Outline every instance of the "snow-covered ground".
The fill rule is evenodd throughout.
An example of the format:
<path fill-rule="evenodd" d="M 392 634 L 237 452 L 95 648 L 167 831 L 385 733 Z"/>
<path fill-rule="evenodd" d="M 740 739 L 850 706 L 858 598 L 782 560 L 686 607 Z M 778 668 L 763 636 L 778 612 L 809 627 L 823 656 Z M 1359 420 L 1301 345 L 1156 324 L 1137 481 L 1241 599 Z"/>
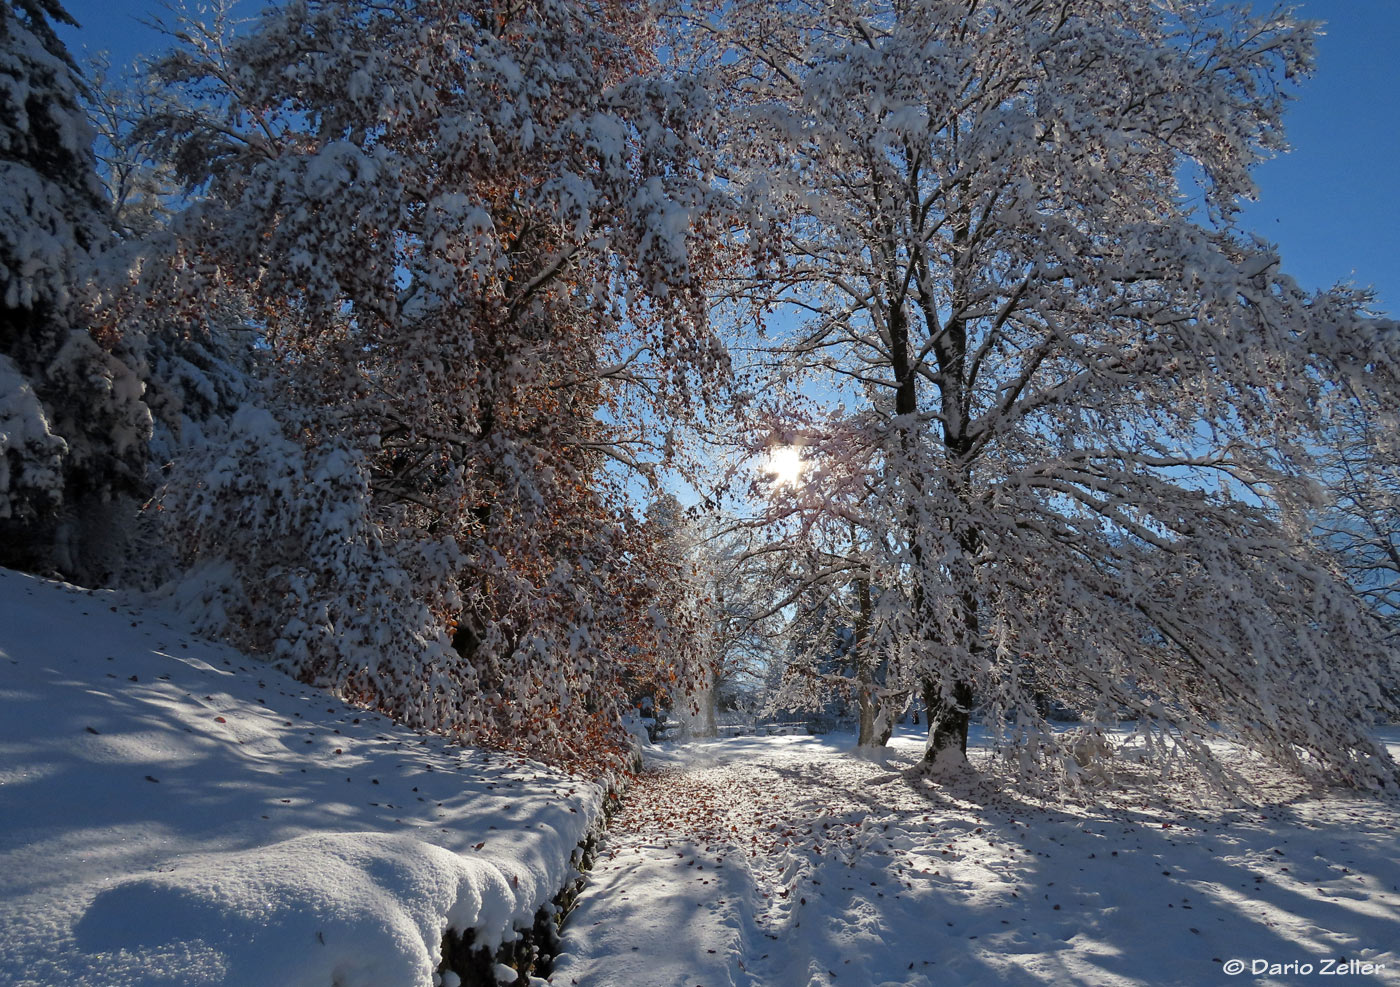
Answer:
<path fill-rule="evenodd" d="M 487 945 L 512 935 L 569 879 L 571 854 L 599 813 L 601 791 L 530 762 L 426 739 L 298 685 L 264 665 L 188 634 L 174 618 L 132 610 L 113 594 L 85 592 L 0 570 L 0 986 L 245 984 L 249 987 L 406 987 L 431 984 L 443 928 L 474 929 Z M 882 762 L 851 757 L 851 738 L 748 738 L 651 748 L 653 767 L 631 790 L 568 929 L 552 983 L 588 987 L 851 985 L 1331 983 L 1330 976 L 1400 987 L 1400 802 L 1274 786 L 1265 805 L 1205 805 L 1189 810 L 1134 797 L 1098 807 L 1048 805 L 983 782 L 936 788 L 911 771 L 921 740 L 910 731 Z"/>
<path fill-rule="evenodd" d="M 399 729 L 381 717 L 345 706 L 229 649 L 199 640 L 170 618 L 130 610 L 113 594 L 77 590 L 0 570 L 0 985 L 247 985 L 251 987 L 409 987 L 432 984 L 443 928 L 476 929 L 478 943 L 492 945 L 526 925 L 571 875 L 571 856 L 600 810 L 600 790 L 521 759 L 458 747 Z"/>
<path fill-rule="evenodd" d="M 719 987 L 726 985 L 1163 985 L 1332 983 L 1339 972 L 1350 982 L 1400 985 L 1400 807 L 1396 800 L 1298 791 L 1262 806 L 1219 804 L 1190 811 L 1133 798 L 1109 808 L 1054 807 L 973 782 L 956 792 L 930 786 L 905 770 L 918 758 L 920 740 L 913 732 L 900 736 L 884 764 L 850 757 L 853 738 L 746 738 L 664 748 L 656 766 L 629 794 L 566 935 L 553 984 Z"/>

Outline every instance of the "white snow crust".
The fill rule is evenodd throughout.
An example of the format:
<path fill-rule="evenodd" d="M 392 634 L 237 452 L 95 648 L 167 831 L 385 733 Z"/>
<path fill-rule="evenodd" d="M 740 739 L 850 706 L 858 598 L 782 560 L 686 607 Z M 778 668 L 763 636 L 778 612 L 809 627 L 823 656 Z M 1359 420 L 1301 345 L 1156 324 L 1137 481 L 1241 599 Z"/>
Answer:
<path fill-rule="evenodd" d="M 195 637 L 173 616 L 137 610 L 115 594 L 80 590 L 0 570 L 0 984 L 15 987 L 221 984 L 254 987 L 370 987 L 432 985 L 444 929 L 474 930 L 476 943 L 493 946 L 514 937 L 574 874 L 572 856 L 601 809 L 600 789 L 525 759 L 458 746 L 401 729 L 386 719 L 306 688 L 262 663 Z"/>

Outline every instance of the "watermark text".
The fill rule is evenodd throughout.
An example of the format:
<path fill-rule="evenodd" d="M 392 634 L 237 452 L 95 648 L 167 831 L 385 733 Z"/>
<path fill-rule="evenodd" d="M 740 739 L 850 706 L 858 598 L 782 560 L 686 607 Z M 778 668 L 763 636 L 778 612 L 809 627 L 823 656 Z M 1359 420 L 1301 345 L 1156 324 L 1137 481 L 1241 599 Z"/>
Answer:
<path fill-rule="evenodd" d="M 1221 971 L 1230 976 L 1248 974 L 1252 976 L 1333 976 L 1372 975 L 1386 972 L 1387 964 L 1354 959 L 1326 958 L 1280 962 L 1256 958 L 1247 960 L 1237 958 L 1224 961 Z"/>

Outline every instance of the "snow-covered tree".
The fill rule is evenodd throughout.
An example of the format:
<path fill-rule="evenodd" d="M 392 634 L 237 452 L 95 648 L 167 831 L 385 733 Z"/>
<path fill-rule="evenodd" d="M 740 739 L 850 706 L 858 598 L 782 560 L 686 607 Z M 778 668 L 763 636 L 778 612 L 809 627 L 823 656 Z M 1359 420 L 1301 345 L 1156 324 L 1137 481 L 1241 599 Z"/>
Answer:
<path fill-rule="evenodd" d="M 685 701 L 679 703 L 681 718 L 691 736 L 714 736 L 720 712 L 754 712 L 763 705 L 764 681 L 775 646 L 776 622 L 769 611 L 773 588 L 766 580 L 761 558 L 751 553 L 752 540 L 744 529 L 727 524 L 720 526 L 716 518 L 695 506 L 683 515 L 688 576 L 678 589 L 693 631 L 687 655 L 691 669 L 679 678 Z"/>
<path fill-rule="evenodd" d="M 1283 11 L 1259 14 L 1218 0 L 854 0 L 735 1 L 703 16 L 686 8 L 691 35 L 732 101 L 725 173 L 749 195 L 758 267 L 745 293 L 766 317 L 783 304 L 807 316 L 775 345 L 777 374 L 834 392 L 846 406 L 802 423 L 774 398 L 754 442 L 800 442 L 813 464 L 806 479 L 775 496 L 773 512 L 821 516 L 855 503 L 882 600 L 894 605 L 889 632 L 908 687 L 919 689 L 930 712 L 929 762 L 960 764 L 973 709 L 984 710 L 1010 758 L 1027 771 L 1076 769 L 1038 710 L 1049 695 L 1104 720 L 1130 714 L 1155 750 L 1216 773 L 1206 738 L 1227 733 L 1286 764 L 1361 785 L 1393 780 L 1396 768 L 1365 730 L 1392 655 L 1378 645 L 1372 620 L 1311 544 L 1313 444 L 1328 428 L 1325 390 L 1335 382 L 1364 387 L 1394 408 L 1400 340 L 1394 323 L 1363 317 L 1346 292 L 1306 293 L 1280 271 L 1274 251 L 1234 226 L 1238 201 L 1253 194 L 1250 166 L 1284 147 L 1280 120 L 1289 81 L 1311 69 L 1314 27 Z M 869 558 L 816 571 L 845 587 L 872 570 Z"/>
<path fill-rule="evenodd" d="M 1321 456 L 1327 498 L 1319 513 L 1318 532 L 1326 547 L 1336 553 L 1342 571 L 1364 601 L 1388 627 L 1387 640 L 1393 646 L 1400 643 L 1400 424 L 1394 410 L 1351 397 L 1338 404 Z"/>
<path fill-rule="evenodd" d="M 193 263 L 250 289 L 264 342 L 276 366 L 277 422 L 249 410 L 241 439 L 181 487 L 197 562 L 233 571 L 238 634 L 273 647 L 298 673 L 421 724 L 571 762 L 604 757 L 615 748 L 624 674 L 638 656 L 656 655 L 651 543 L 631 504 L 628 483 L 667 451 L 654 423 L 692 407 L 724 364 L 724 352 L 707 328 L 702 283 L 715 260 L 701 131 L 709 118 L 700 88 L 657 73 L 652 20 L 643 4 L 562 0 L 509 4 L 456 0 L 296 0 L 268 11 L 240 36 L 187 23 L 176 30 L 188 43 L 158 68 L 179 95 L 149 117 L 140 134 L 155 136 L 200 201 L 174 224 Z M 268 472 L 262 487 L 239 474 Z M 249 538 L 250 523 L 273 537 Z"/>
<path fill-rule="evenodd" d="M 177 463 L 209 451 L 210 445 L 222 443 L 238 409 L 259 394 L 265 348 L 259 345 L 254 306 L 246 285 L 230 280 L 185 247 L 169 225 L 184 200 L 171 165 L 149 140 L 137 136 L 136 126 L 162 102 L 159 86 L 137 64 L 119 76 L 102 54 L 91 60 L 85 104 L 96 135 L 97 171 L 113 226 L 98 277 L 93 278 L 93 320 L 103 337 L 122 339 L 129 364 L 145 385 L 143 400 L 152 418 L 146 457 L 146 490 L 151 493 L 140 512 L 125 520 L 124 557 L 110 565 L 112 582 L 151 589 L 178 576 L 180 551 L 166 511 L 160 510 L 160 493 Z"/>
<path fill-rule="evenodd" d="M 711 671 L 716 709 L 720 712 L 754 712 L 765 702 L 764 682 L 774 657 L 778 623 L 769 613 L 773 588 L 761 581 L 762 570 L 751 565 L 752 540 L 743 533 L 735 531 L 720 531 L 710 536 L 702 548 L 702 564 L 707 575 L 712 603 Z"/>
<path fill-rule="evenodd" d="M 165 229 L 178 207 L 182 190 L 171 164 L 134 135 L 138 124 L 155 111 L 162 98 L 158 82 L 150 77 L 141 62 L 122 69 L 113 66 L 107 54 L 101 52 L 89 59 L 88 113 L 96 136 L 98 171 L 117 230 L 127 241 L 154 236 Z"/>
<path fill-rule="evenodd" d="M 634 700 L 651 696 L 657 706 L 669 710 L 688 734 L 706 736 L 714 734 L 712 684 L 707 638 L 710 599 L 699 562 L 696 532 L 675 494 L 662 491 L 648 507 L 645 525 L 647 566 L 652 590 L 648 608 L 653 634 L 647 646 L 655 655 L 638 663 L 637 674 L 628 690 Z"/>
<path fill-rule="evenodd" d="M 752 568 L 770 592 L 762 616 L 784 616 L 788 625 L 784 634 L 787 665 L 780 690 L 770 699 L 775 708 L 815 710 L 837 715 L 855 714 L 858 747 L 883 747 L 911 699 L 908 652 L 910 601 L 899 593 L 900 577 L 886 562 L 884 548 L 874 543 L 861 513 L 869 507 L 870 487 L 849 483 L 847 475 L 835 483 L 828 472 L 860 461 L 860 457 L 833 455 L 829 449 L 822 468 L 808 460 L 800 483 L 771 485 L 759 491 L 767 501 L 763 512 L 747 523 L 752 537 L 767 539 L 753 554 Z"/>
<path fill-rule="evenodd" d="M 8 0 L 0 5 L 0 564 L 58 573 L 87 582 L 105 580 L 122 553 L 121 535 L 145 486 L 146 442 L 151 426 L 133 340 L 94 322 L 92 312 L 102 280 L 101 257 L 112 240 L 112 220 L 99 183 L 79 71 L 54 31 L 53 23 L 73 23 L 56 0 Z"/>

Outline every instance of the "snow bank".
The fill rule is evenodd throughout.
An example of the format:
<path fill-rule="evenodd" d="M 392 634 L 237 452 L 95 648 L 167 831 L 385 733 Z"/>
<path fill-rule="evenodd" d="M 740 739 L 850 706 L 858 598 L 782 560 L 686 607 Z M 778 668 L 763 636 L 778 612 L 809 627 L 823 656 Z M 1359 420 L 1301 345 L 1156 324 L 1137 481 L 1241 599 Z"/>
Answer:
<path fill-rule="evenodd" d="M 388 984 L 431 982 L 445 920 L 455 928 L 476 928 L 498 943 L 508 932 L 519 905 L 507 873 L 491 862 L 471 860 L 411 837 L 369 833 L 305 835 L 267 847 L 225 854 L 196 854 L 180 860 L 170 872 L 125 879 L 98 893 L 76 927 L 77 941 L 87 949 L 116 952 L 136 946 L 166 951 L 198 943 L 222 960 L 218 966 L 220 984 L 265 987 L 272 970 L 279 982 L 366 987 Z"/>
<path fill-rule="evenodd" d="M 383 717 L 345 706 L 229 649 L 195 639 L 175 618 L 128 608 L 117 595 L 82 591 L 0 570 L 0 905 L 0 985 L 258 985 L 369 987 L 433 984 L 444 930 L 472 931 L 476 946 L 506 943 L 574 876 L 572 856 L 601 811 L 600 789 L 520 758 L 455 746 L 398 728 Z"/>

